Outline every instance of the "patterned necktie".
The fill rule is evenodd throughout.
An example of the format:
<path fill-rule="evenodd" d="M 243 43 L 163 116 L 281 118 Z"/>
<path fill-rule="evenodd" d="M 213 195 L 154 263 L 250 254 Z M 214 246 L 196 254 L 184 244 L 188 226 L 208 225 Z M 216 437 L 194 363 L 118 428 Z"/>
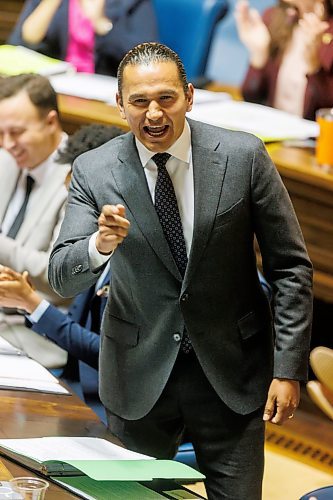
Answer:
<path fill-rule="evenodd" d="M 167 153 L 157 153 L 152 158 L 156 164 L 158 169 L 158 174 L 155 189 L 155 208 L 158 216 L 166 239 L 169 245 L 172 255 L 183 278 L 184 276 L 187 264 L 187 256 L 184 235 L 176 197 L 172 181 L 166 168 L 166 164 L 171 155 Z M 188 353 L 192 349 L 192 345 L 186 331 L 184 333 L 181 344 L 181 348 L 183 352 Z"/>
<path fill-rule="evenodd" d="M 30 175 L 27 175 L 26 182 L 26 191 L 24 200 L 22 205 L 14 221 L 7 234 L 7 236 L 14 239 L 16 236 L 23 222 L 30 195 L 31 192 L 35 181 L 34 180 Z"/>

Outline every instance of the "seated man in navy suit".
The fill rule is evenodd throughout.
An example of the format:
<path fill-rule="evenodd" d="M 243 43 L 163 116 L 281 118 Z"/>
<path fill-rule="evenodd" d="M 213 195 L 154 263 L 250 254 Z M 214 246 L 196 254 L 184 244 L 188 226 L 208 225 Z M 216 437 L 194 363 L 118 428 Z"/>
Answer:
<path fill-rule="evenodd" d="M 98 363 L 100 322 L 105 305 L 109 280 L 109 269 L 106 269 L 97 284 L 75 298 L 67 314 L 44 300 L 34 289 L 31 283 L 27 272 L 20 274 L 7 267 L 0 266 L 0 306 L 13 307 L 26 311 L 26 322 L 28 326 L 38 333 L 45 336 L 66 350 L 75 360 L 79 360 L 79 377 L 82 391 L 81 395 L 87 404 L 92 407 L 102 420 L 105 419 L 104 409 L 98 398 Z M 99 125 L 90 125 L 81 129 L 69 138 L 66 148 L 59 155 L 59 162 L 72 164 L 75 158 L 88 149 L 92 149 L 121 134 L 121 130 L 115 127 L 110 127 Z M 71 369 L 65 370 L 63 377 L 73 379 L 73 359 L 70 359 L 68 369 L 71 364 Z"/>

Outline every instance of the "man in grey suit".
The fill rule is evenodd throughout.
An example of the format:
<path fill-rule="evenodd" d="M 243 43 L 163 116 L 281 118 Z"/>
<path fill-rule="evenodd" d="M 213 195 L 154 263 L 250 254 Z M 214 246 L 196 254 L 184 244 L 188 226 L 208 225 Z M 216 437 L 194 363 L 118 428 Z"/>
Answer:
<path fill-rule="evenodd" d="M 54 289 L 63 296 L 70 296 L 95 283 L 109 258 L 112 266 L 110 293 L 104 316 L 100 358 L 100 396 L 107 410 L 110 429 L 130 448 L 159 457 L 172 457 L 185 429 L 193 442 L 200 468 L 206 476 L 206 487 L 209 499 L 258 500 L 261 496 L 263 465 L 264 421 L 280 424 L 291 417 L 299 402 L 299 381 L 306 379 L 311 319 L 312 269 L 289 197 L 261 141 L 252 135 L 211 126 L 184 118 L 192 107 L 194 88 L 187 81 L 183 65 L 176 53 L 161 44 L 148 43 L 137 46 L 126 55 L 119 67 L 117 101 L 121 115 L 129 124 L 131 132 L 79 158 L 75 165 L 65 218 L 50 259 L 49 278 Z M 259 282 L 254 247 L 255 234 L 260 246 L 265 276 L 274 290 L 274 316 Z"/>
<path fill-rule="evenodd" d="M 27 74 L 0 79 L 0 249 L 0 264 L 10 267 L 19 272 L 28 271 L 35 287 L 49 300 L 57 305 L 65 304 L 53 291 L 49 285 L 47 277 L 47 268 L 50 251 L 57 236 L 63 215 L 63 207 L 67 197 L 64 181 L 71 166 L 56 164 L 57 150 L 67 141 L 67 136 L 62 130 L 59 119 L 56 94 L 47 78 L 38 75 Z M 0 335 L 8 340 L 48 367 L 62 367 L 66 362 L 67 355 L 62 349 L 34 333 L 24 326 L 24 316 L 16 314 L 7 314 L 14 311 L 0 311 Z"/>

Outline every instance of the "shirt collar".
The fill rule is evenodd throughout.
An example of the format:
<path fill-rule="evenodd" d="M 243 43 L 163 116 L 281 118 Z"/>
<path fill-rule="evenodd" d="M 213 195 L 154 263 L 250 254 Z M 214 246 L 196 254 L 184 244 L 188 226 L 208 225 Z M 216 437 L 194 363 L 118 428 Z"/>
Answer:
<path fill-rule="evenodd" d="M 185 120 L 184 128 L 182 133 L 175 143 L 168 148 L 166 152 L 172 156 L 188 164 L 189 164 L 190 160 L 191 152 L 191 132 L 190 127 L 187 121 Z M 145 167 L 150 159 L 155 155 L 155 152 L 148 150 L 135 136 L 135 140 L 138 151 L 139 156 L 142 166 Z"/>

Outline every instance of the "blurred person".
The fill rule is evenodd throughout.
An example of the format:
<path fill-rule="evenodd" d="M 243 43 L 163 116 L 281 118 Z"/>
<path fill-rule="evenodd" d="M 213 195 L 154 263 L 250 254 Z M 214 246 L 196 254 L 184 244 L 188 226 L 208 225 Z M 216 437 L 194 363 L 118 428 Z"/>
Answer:
<path fill-rule="evenodd" d="M 96 149 L 81 155 L 75 162 L 64 221 L 50 258 L 49 277 L 53 288 L 63 296 L 71 296 L 94 284 L 109 260 L 112 271 L 108 300 L 103 317 L 100 356 L 100 397 L 106 408 L 109 428 L 128 448 L 160 458 L 172 458 L 185 430 L 193 444 L 200 469 L 206 476 L 206 487 L 209 500 L 225 498 L 260 500 L 264 459 L 264 428 L 267 421 L 280 425 L 292 416 L 299 403 L 299 382 L 307 377 L 312 298 L 312 269 L 298 223 L 285 187 L 262 142 L 253 135 L 212 126 L 185 117 L 192 108 L 195 88 L 187 80 L 184 66 L 176 53 L 161 43 L 144 43 L 128 52 L 119 66 L 117 102 L 121 117 L 127 120 L 131 131 Z M 261 251 L 264 274 L 273 292 L 273 314 L 258 277 L 254 245 L 255 234 Z"/>
<path fill-rule="evenodd" d="M 110 75 L 116 75 L 117 67 L 124 54 L 133 46 L 144 41 L 153 41 L 158 39 L 155 16 L 151 0 L 27 0 L 25 4 L 17 24 L 8 40 L 9 44 L 22 45 L 52 57 L 68 61 L 79 71 L 90 73 L 98 73 Z"/>
<path fill-rule="evenodd" d="M 0 79 L 0 245 L 0 264 L 12 268 L 18 272 L 28 271 L 38 291 L 52 303 L 59 305 L 69 303 L 60 299 L 50 288 L 47 277 L 47 264 L 53 242 L 57 235 L 63 214 L 62 209 L 67 198 L 67 191 L 63 183 L 70 168 L 68 164 L 60 165 L 56 163 L 57 151 L 66 143 L 67 135 L 62 130 L 59 119 L 56 93 L 46 78 L 38 75 L 27 74 Z M 24 318 L 15 311 L 1 310 L 0 315 L 0 335 L 48 367 L 63 366 L 66 362 L 67 354 L 56 346 L 26 329 L 24 325 Z"/>
<path fill-rule="evenodd" d="M 248 0 L 239 0 L 236 9 L 236 20 L 239 36 L 241 40 L 249 51 L 250 65 L 242 85 L 242 91 L 244 100 L 268 105 L 314 121 L 316 109 L 333 106 L 333 0 L 280 0 L 277 5 L 266 10 L 262 18 L 256 9 L 251 9 Z"/>
<path fill-rule="evenodd" d="M 329 418 L 333 420 L 333 349 L 323 346 L 317 346 L 310 352 L 310 364 L 313 371 L 318 380 L 312 380 L 307 383 L 307 391 L 312 400 Z"/>
<path fill-rule="evenodd" d="M 109 267 L 105 270 L 97 285 L 83 292 L 75 298 L 67 314 L 47 301 L 35 290 L 30 281 L 28 272 L 18 273 L 8 267 L 0 266 L 0 306 L 15 308 L 25 311 L 26 321 L 26 326 L 66 350 L 72 358 L 64 372 L 63 377 L 96 413 L 105 422 L 105 412 L 98 396 L 98 364 L 100 323 L 106 300 L 109 283 Z M 72 164 L 75 158 L 87 150 L 93 149 L 123 133 L 121 129 L 109 126 L 93 124 L 81 128 L 69 138 L 66 145 L 58 154 L 57 161 L 64 164 Z M 78 360 L 79 386 L 75 382 L 76 360 Z"/>

